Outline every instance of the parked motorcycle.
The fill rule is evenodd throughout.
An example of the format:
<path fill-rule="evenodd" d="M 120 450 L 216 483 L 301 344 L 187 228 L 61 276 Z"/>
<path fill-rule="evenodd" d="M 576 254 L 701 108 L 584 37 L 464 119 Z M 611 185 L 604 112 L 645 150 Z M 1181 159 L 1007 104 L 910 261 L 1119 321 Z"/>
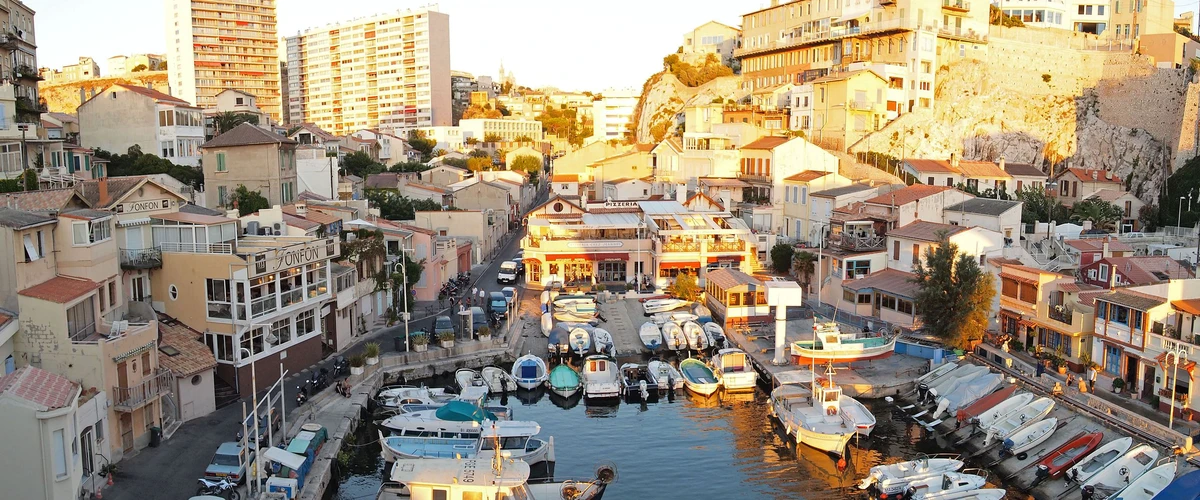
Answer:
<path fill-rule="evenodd" d="M 334 377 L 349 375 L 349 365 L 347 360 L 342 356 L 336 356 L 333 364 L 334 368 L 333 373 Z"/>
<path fill-rule="evenodd" d="M 240 494 L 236 488 L 236 483 L 227 478 L 223 478 L 212 480 L 201 477 L 198 481 L 200 485 L 197 491 L 196 495 L 211 495 L 220 496 L 232 500 L 240 500 Z"/>
<path fill-rule="evenodd" d="M 329 372 L 327 368 L 322 368 L 319 370 L 314 370 L 311 379 L 311 387 L 314 392 L 318 392 L 329 386 Z"/>
<path fill-rule="evenodd" d="M 308 397 L 308 390 L 306 385 L 297 386 L 297 392 L 296 403 L 297 407 L 304 405 L 307 401 Z"/>

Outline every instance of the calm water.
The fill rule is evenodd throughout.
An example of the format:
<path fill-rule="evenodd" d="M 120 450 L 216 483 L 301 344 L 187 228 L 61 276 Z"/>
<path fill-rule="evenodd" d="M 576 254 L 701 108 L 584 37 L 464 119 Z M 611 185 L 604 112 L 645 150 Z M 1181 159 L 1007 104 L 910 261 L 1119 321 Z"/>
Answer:
<path fill-rule="evenodd" d="M 871 466 L 938 451 L 932 440 L 922 439 L 922 430 L 915 425 L 895 421 L 883 400 L 863 401 L 877 415 L 878 423 L 870 438 L 852 447 L 846 471 L 838 472 L 835 457 L 784 440 L 782 429 L 766 412 L 769 396 L 760 390 L 750 393 L 702 398 L 682 391 L 670 401 L 664 396 L 658 403 L 590 406 L 576 397 L 566 401 L 547 392 L 521 393 L 519 397 L 493 398 L 489 404 L 506 404 L 514 409 L 515 420 L 536 420 L 542 427 L 542 437 L 554 436 L 556 456 L 555 476 L 560 479 L 591 479 L 598 464 L 615 463 L 619 478 L 605 493 L 605 499 L 798 498 L 809 499 L 844 498 Z M 336 491 L 327 492 L 327 498 L 346 500 L 372 499 L 385 474 L 373 424 L 360 427 L 355 446 L 345 446 L 339 460 L 339 478 Z M 429 386 L 450 385 L 439 380 L 425 381 Z"/>

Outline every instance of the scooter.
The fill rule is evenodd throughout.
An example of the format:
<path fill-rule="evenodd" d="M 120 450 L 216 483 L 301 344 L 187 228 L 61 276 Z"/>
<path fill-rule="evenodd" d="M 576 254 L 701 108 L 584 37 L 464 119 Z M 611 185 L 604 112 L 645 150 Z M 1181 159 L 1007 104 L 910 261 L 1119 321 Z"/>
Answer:
<path fill-rule="evenodd" d="M 296 403 L 297 407 L 304 405 L 307 401 L 308 397 L 308 392 L 307 385 L 301 385 L 297 386 L 297 390 Z"/>
<path fill-rule="evenodd" d="M 334 367 L 333 372 L 334 377 L 342 376 L 349 374 L 349 365 L 347 360 L 342 356 L 336 356 L 333 366 Z"/>
<path fill-rule="evenodd" d="M 197 491 L 196 495 L 212 495 L 224 497 L 233 500 L 240 500 L 240 494 L 237 490 L 234 482 L 227 478 L 223 478 L 212 480 L 201 477 L 198 481 L 200 485 Z"/>

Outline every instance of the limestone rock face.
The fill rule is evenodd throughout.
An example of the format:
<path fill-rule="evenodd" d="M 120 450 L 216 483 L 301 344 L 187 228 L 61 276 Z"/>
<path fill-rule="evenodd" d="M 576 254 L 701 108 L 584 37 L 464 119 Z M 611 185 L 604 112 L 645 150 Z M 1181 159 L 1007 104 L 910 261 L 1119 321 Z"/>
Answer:
<path fill-rule="evenodd" d="M 39 84 L 38 92 L 40 96 L 46 100 L 48 111 L 75 114 L 78 106 L 88 99 L 115 84 L 127 84 L 151 88 L 169 94 L 169 85 L 167 71 L 145 71 L 123 75 L 82 80 L 52 84 Z"/>
<path fill-rule="evenodd" d="M 682 113 L 686 105 L 710 103 L 717 98 L 738 100 L 748 93 L 740 89 L 742 79 L 738 75 L 717 78 L 697 87 L 686 87 L 671 73 L 659 73 L 650 77 L 645 84 L 633 117 L 633 129 L 635 138 L 638 143 L 658 142 L 675 130 L 676 125 L 682 122 Z"/>

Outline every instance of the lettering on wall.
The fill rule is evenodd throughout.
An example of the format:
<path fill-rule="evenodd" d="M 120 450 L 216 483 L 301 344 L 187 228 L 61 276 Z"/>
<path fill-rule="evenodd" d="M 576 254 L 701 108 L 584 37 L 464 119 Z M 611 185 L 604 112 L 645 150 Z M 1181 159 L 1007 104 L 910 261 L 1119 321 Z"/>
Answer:
<path fill-rule="evenodd" d="M 149 212 L 168 209 L 180 206 L 186 203 L 178 200 L 163 199 L 157 200 L 146 200 L 136 201 L 119 204 L 115 208 L 115 213 L 136 213 Z"/>
<path fill-rule="evenodd" d="M 321 246 L 311 246 L 285 251 L 277 256 L 275 265 L 272 271 L 277 271 L 283 268 L 288 268 L 303 265 L 315 261 L 320 260 L 324 257 Z"/>

